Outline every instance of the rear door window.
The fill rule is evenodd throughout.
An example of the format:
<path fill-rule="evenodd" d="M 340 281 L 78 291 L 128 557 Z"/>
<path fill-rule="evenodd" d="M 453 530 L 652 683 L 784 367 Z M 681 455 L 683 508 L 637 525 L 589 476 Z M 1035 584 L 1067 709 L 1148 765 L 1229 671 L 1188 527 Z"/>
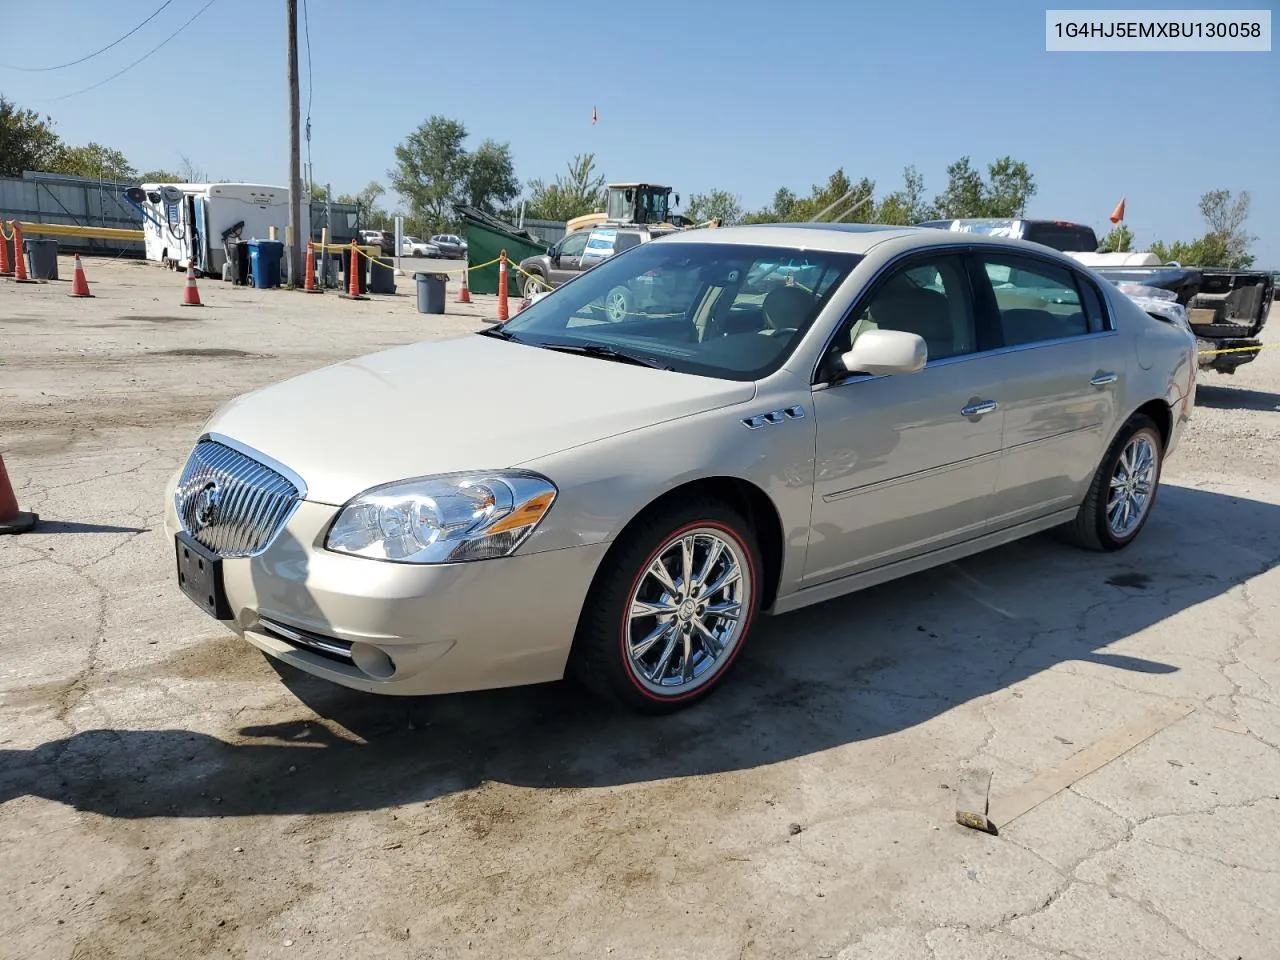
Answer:
<path fill-rule="evenodd" d="M 977 254 L 990 283 L 999 315 L 999 325 L 1005 346 L 1023 345 L 1084 335 L 1090 332 L 1090 323 L 1072 272 L 1062 267 L 1034 259 L 991 252 Z"/>

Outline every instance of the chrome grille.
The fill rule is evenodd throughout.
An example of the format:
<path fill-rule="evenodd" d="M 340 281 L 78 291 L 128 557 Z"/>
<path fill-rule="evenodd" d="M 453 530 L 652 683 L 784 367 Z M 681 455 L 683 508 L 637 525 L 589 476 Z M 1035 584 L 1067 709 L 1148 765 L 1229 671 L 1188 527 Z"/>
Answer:
<path fill-rule="evenodd" d="M 196 540 L 222 557 L 243 557 L 256 555 L 266 548 L 285 523 L 302 494 L 300 485 L 266 464 L 230 446 L 212 439 L 202 439 L 193 450 L 181 475 L 175 491 L 176 508 L 184 530 Z"/>

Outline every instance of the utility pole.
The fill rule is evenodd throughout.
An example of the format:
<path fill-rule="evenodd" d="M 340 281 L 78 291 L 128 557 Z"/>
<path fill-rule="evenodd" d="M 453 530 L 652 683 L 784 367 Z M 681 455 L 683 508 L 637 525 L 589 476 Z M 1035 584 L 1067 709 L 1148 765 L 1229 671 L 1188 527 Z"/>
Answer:
<path fill-rule="evenodd" d="M 289 210 L 290 240 L 288 249 L 289 267 L 289 285 L 294 286 L 302 273 L 301 248 L 302 225 L 301 220 L 300 133 L 300 114 L 299 73 L 297 51 L 297 0 L 286 0 L 288 45 L 289 121 L 290 137 Z M 307 224 L 307 234 L 310 235 L 310 224 Z"/>

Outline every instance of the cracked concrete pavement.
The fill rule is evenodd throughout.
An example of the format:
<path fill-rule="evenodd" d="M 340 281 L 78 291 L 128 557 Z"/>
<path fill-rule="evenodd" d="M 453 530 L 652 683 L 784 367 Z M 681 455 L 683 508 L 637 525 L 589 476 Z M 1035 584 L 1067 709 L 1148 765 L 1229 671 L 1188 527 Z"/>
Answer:
<path fill-rule="evenodd" d="M 1116 556 L 1087 555 L 1042 537 L 763 624 L 729 686 L 701 707 L 662 721 L 611 714 L 568 684 L 425 700 L 384 700 L 334 688 L 273 665 L 205 617 L 174 587 L 160 494 L 207 414 L 225 399 L 259 384 L 396 343 L 475 330 L 490 298 L 442 317 L 417 315 L 409 288 L 365 303 L 201 282 L 205 310 L 180 309 L 183 277 L 146 264 L 85 260 L 95 300 L 68 300 L 66 282 L 27 287 L 0 283 L 0 446 L 23 508 L 40 512 L 41 529 L 0 543 L 0 954 L 17 957 L 460 957 L 918 958 L 934 960 L 1195 958 L 1270 959 L 1280 938 L 1280 651 L 1273 613 L 1280 607 L 1277 353 L 1268 351 L 1233 378 L 1203 373 L 1199 407 L 1185 444 L 1168 464 L 1154 516 L 1136 546 Z M 992 770 L 991 808 L 1045 795 L 991 837 L 953 822 L 956 779 L 971 766 Z"/>

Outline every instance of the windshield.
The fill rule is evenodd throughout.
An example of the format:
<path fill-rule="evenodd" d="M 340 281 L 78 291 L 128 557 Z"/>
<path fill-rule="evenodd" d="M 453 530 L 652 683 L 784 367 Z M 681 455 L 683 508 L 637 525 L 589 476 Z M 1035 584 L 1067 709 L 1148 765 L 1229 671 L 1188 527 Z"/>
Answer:
<path fill-rule="evenodd" d="M 738 380 L 754 380 L 778 370 L 838 286 L 862 257 L 856 255 L 715 242 L 667 243 L 656 240 L 620 253 L 581 274 L 514 316 L 502 329 L 520 342 L 538 346 L 602 346 L 682 372 Z"/>

